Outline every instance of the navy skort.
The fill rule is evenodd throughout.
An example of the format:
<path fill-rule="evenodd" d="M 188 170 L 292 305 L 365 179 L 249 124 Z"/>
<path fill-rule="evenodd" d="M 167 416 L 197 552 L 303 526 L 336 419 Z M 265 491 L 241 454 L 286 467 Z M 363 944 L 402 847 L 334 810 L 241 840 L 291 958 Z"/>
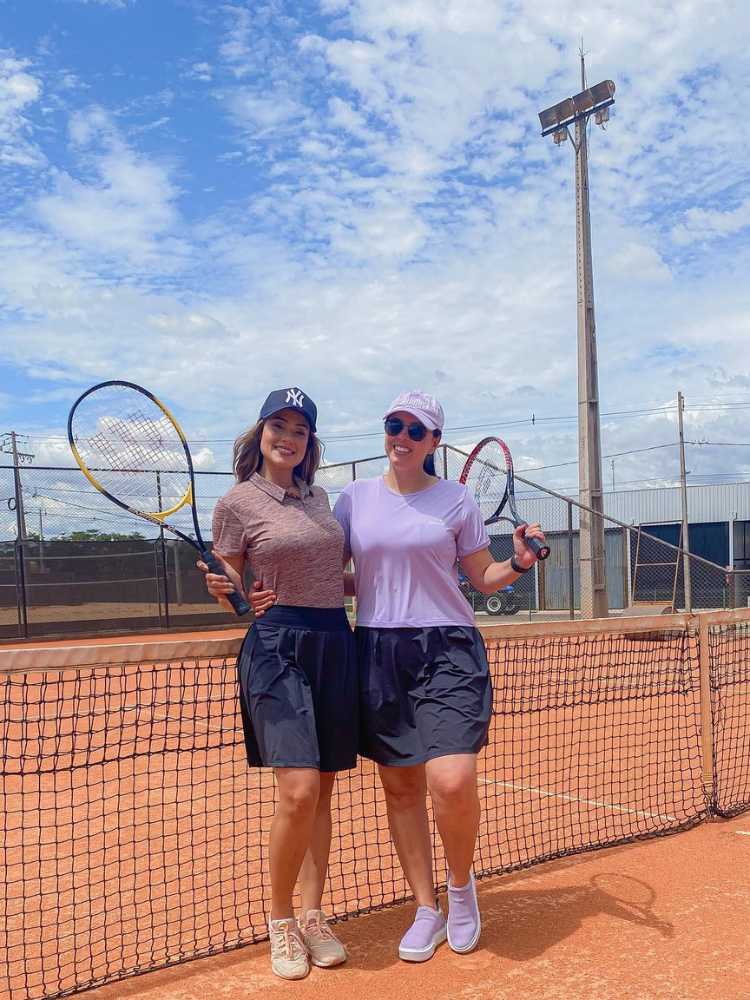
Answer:
<path fill-rule="evenodd" d="M 358 674 L 354 637 L 344 609 L 297 607 L 275 605 L 251 626 L 243 643 L 238 660 L 240 703 L 248 762 L 253 766 L 286 767 L 307 767 L 329 772 L 354 768 L 357 762 L 358 734 Z"/>
<path fill-rule="evenodd" d="M 484 643 L 478 629 L 465 626 L 440 626 L 420 628 L 376 628 L 360 626 L 355 631 L 360 673 L 360 753 L 380 764 L 392 766 L 407 766 L 420 764 L 437 757 L 453 754 L 477 753 L 487 742 L 492 710 L 492 687 Z"/>

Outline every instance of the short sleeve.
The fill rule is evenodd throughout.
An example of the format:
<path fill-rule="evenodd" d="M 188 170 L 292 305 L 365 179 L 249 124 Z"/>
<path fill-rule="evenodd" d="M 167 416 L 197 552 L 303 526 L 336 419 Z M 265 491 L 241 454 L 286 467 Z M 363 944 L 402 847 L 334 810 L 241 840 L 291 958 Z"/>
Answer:
<path fill-rule="evenodd" d="M 351 557 L 351 527 L 352 489 L 351 484 L 347 485 L 339 496 L 333 508 L 333 514 L 343 531 L 344 535 L 344 563 L 348 562 Z"/>
<path fill-rule="evenodd" d="M 326 490 L 318 486 L 312 486 L 311 490 L 313 497 L 321 501 L 321 506 L 326 507 L 329 511 L 331 510 L 330 503 L 330 499 Z"/>
<path fill-rule="evenodd" d="M 463 499 L 461 521 L 456 539 L 457 551 L 459 559 L 489 547 L 490 541 L 480 510 L 478 506 L 467 490 Z"/>
<path fill-rule="evenodd" d="M 244 527 L 239 518 L 225 498 L 221 498 L 217 503 L 214 510 L 212 527 L 213 537 L 213 547 L 219 553 L 226 556 L 232 556 L 244 554 L 246 543 Z"/>

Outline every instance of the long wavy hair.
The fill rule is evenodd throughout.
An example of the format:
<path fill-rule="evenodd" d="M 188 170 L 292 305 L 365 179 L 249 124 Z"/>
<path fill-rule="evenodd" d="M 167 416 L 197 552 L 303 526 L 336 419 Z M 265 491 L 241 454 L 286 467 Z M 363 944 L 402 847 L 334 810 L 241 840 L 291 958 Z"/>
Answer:
<path fill-rule="evenodd" d="M 261 469 L 263 462 L 263 458 L 260 446 L 265 420 L 261 419 L 235 440 L 233 450 L 233 467 L 237 482 L 244 482 Z M 323 456 L 323 445 L 311 429 L 304 458 L 294 469 L 294 476 L 302 480 L 311 486 Z"/>

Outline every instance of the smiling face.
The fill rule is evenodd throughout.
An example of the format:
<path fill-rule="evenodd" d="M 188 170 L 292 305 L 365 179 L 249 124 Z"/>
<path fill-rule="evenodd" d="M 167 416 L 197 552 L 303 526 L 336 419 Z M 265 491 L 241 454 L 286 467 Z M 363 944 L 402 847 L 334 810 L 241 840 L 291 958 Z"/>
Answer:
<path fill-rule="evenodd" d="M 260 444 L 260 449 L 264 461 L 279 471 L 291 471 L 302 462 L 305 456 L 310 438 L 310 428 L 306 418 L 293 409 L 289 408 L 280 411 L 267 418 L 264 424 Z"/>
<path fill-rule="evenodd" d="M 416 441 L 411 438 L 408 433 L 409 426 L 415 424 L 423 426 L 413 415 L 405 411 L 396 411 L 387 415 L 391 418 L 398 418 L 404 426 L 398 435 L 385 434 L 385 451 L 394 470 L 416 470 L 422 468 L 426 457 L 434 452 L 438 446 L 439 438 L 434 436 L 432 431 L 427 430 L 422 440 Z"/>

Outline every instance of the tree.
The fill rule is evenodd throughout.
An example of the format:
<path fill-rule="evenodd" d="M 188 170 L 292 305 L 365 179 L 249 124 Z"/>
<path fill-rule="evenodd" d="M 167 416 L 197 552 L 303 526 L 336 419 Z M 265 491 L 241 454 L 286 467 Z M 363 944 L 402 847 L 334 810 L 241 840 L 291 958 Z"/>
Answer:
<path fill-rule="evenodd" d="M 88 529 L 84 530 L 77 530 L 64 535 L 60 536 L 62 540 L 71 541 L 113 541 L 144 540 L 145 536 L 139 532 L 135 532 L 125 533 L 100 531 L 96 529 Z"/>

